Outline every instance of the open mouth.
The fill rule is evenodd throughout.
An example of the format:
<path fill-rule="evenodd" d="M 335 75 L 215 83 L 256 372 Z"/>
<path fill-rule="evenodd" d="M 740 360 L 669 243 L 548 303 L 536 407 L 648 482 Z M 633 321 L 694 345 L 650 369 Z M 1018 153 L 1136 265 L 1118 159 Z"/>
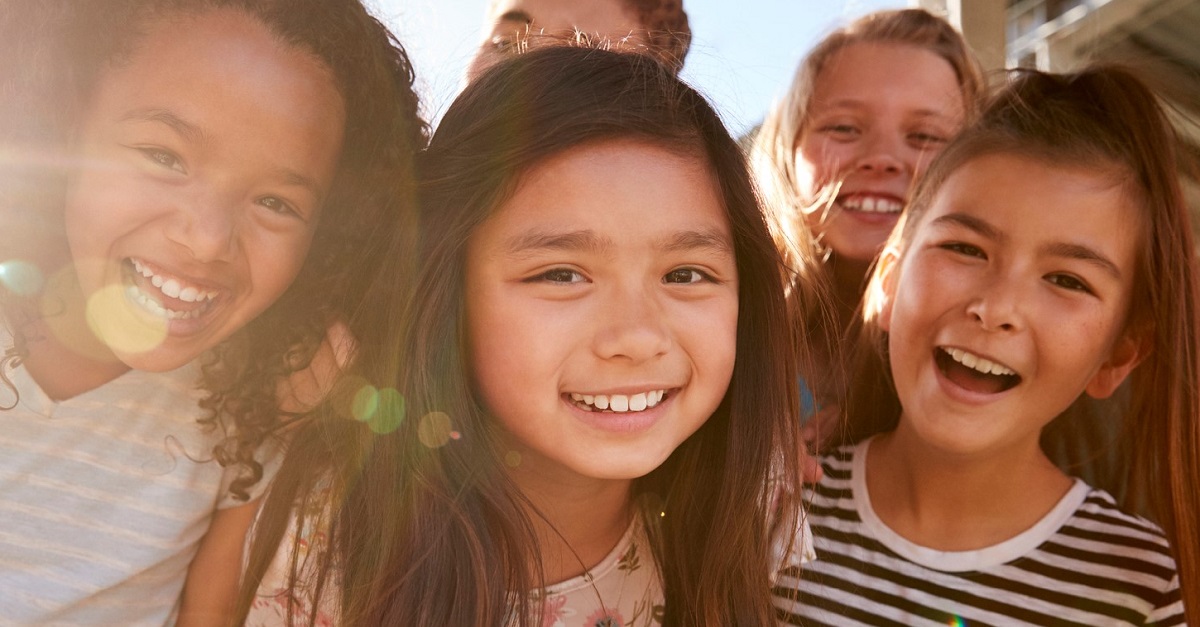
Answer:
<path fill-rule="evenodd" d="M 1006 366 L 958 348 L 946 347 L 938 347 L 934 352 L 935 361 L 942 374 L 953 383 L 972 392 L 988 394 L 997 394 L 1011 389 L 1020 383 L 1021 377 L 1013 370 Z"/>
<path fill-rule="evenodd" d="M 126 258 L 123 262 L 123 269 L 126 282 L 125 292 L 128 299 L 150 315 L 168 320 L 188 320 L 200 318 L 211 309 L 218 296 L 218 292 L 161 273 L 146 263 L 134 258 Z"/>
<path fill-rule="evenodd" d="M 572 393 L 564 395 L 577 407 L 586 411 L 595 412 L 616 413 L 639 412 L 655 407 L 669 397 L 670 391 L 666 390 L 652 390 L 645 392 L 629 395 L 593 395 L 577 393 Z"/>
<path fill-rule="evenodd" d="M 842 208 L 846 210 L 866 213 L 889 214 L 898 214 L 903 210 L 904 204 L 899 200 L 892 198 L 878 196 L 856 195 L 850 195 L 839 199 L 838 201 Z"/>

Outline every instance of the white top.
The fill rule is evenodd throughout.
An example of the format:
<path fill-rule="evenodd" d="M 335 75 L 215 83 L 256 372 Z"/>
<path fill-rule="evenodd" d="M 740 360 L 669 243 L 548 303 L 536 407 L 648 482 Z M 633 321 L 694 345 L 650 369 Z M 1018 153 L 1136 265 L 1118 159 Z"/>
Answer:
<path fill-rule="evenodd" d="M 914 544 L 887 527 L 873 510 L 867 490 L 865 460 L 869 441 L 842 448 L 822 460 L 826 476 L 811 490 L 809 515 L 819 559 L 802 570 L 783 573 L 776 590 L 776 604 L 785 623 L 800 625 L 1081 625 L 1184 625 L 1178 577 L 1167 541 L 1159 528 L 1147 520 L 1121 512 L 1109 494 L 1078 481 L 1046 516 L 1023 532 L 998 544 L 973 551 L 940 551 Z"/>
<path fill-rule="evenodd" d="M 196 404 L 205 394 L 196 387 L 198 368 L 195 363 L 165 374 L 131 371 L 98 388 L 63 401 L 50 400 L 22 366 L 10 364 L 4 370 L 20 397 L 0 381 L 0 409 L 0 426 L 0 584 L 0 619 L 5 624 L 163 625 L 172 619 L 189 565 L 216 509 L 243 504 L 229 496 L 227 486 L 237 475 L 238 467 L 223 469 L 212 458 L 212 447 L 223 435 L 196 423 L 204 413 Z M 10 332 L 0 323 L 0 355 L 14 344 Z M 250 490 L 255 499 L 268 481 L 265 477 Z"/>

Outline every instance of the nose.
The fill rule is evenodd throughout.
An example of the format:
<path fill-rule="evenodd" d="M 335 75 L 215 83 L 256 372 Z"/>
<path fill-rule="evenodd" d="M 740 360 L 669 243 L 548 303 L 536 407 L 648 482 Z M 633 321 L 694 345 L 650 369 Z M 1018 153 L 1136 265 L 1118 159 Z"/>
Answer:
<path fill-rule="evenodd" d="M 990 331 L 1016 331 L 1023 328 L 1022 317 L 1022 293 L 1015 281 L 1007 277 L 999 276 L 984 285 L 977 295 L 968 303 L 967 312 L 984 329 Z"/>
<path fill-rule="evenodd" d="M 911 164 L 907 162 L 903 146 L 899 137 L 892 137 L 885 133 L 879 132 L 871 132 L 865 137 L 862 145 L 863 149 L 856 163 L 856 167 L 859 171 L 877 174 L 893 174 L 911 170 Z"/>
<path fill-rule="evenodd" d="M 218 261 L 228 258 L 236 246 L 238 223 L 237 201 L 213 190 L 196 192 L 183 200 L 170 217 L 166 232 L 167 238 L 186 249 L 194 260 L 202 262 Z"/>
<path fill-rule="evenodd" d="M 594 340 L 594 350 L 597 356 L 606 360 L 623 360 L 633 363 L 649 361 L 666 353 L 671 347 L 671 336 L 662 307 L 655 299 L 650 289 L 627 289 L 607 300 L 597 313 L 600 320 L 599 327 Z"/>

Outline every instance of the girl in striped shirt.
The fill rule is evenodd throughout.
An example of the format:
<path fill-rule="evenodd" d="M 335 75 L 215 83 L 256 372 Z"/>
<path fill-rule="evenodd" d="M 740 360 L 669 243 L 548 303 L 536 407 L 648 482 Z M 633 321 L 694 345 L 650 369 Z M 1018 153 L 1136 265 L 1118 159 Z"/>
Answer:
<path fill-rule="evenodd" d="M 866 300 L 861 342 L 836 450 L 824 460 L 825 477 L 809 494 L 818 561 L 780 581 L 775 593 L 781 618 L 792 624 L 1002 625 L 1181 625 L 1200 611 L 1200 501 L 1190 482 L 1200 475 L 1197 382 L 1194 246 L 1178 179 L 1175 137 L 1154 94 L 1129 70 L 1101 65 L 1072 75 L 1022 74 L 994 99 L 979 122 L 950 144 L 932 165 L 873 273 Z M 1131 453 L 1129 495 L 1148 501 L 1155 522 L 1125 513 L 1127 506 L 1055 467 L 1038 444 L 1043 428 L 1081 398 L 1107 399 L 1128 379 L 1119 407 Z"/>

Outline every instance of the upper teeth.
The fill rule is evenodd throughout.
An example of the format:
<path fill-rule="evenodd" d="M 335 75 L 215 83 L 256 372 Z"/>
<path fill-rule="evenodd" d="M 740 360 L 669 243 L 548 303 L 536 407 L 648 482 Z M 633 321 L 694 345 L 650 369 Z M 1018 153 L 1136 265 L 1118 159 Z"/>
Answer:
<path fill-rule="evenodd" d="M 641 411 L 657 405 L 664 397 L 666 390 L 655 390 L 631 395 L 592 395 L 576 393 L 571 393 L 571 398 L 578 403 L 582 403 L 591 408 L 616 412 Z"/>
<path fill-rule="evenodd" d="M 892 199 L 873 197 L 856 196 L 846 198 L 841 200 L 841 204 L 844 208 L 866 212 L 891 213 L 899 213 L 903 208 L 903 203 Z"/>
<path fill-rule="evenodd" d="M 954 361 L 985 374 L 1008 375 L 1015 375 L 1016 372 L 1000 364 L 957 348 L 943 348 L 944 351 L 951 356 Z"/>
<path fill-rule="evenodd" d="M 160 289 L 166 296 L 186 302 L 194 302 L 209 301 L 217 297 L 217 292 L 204 290 L 194 286 L 182 284 L 177 278 L 167 278 L 157 274 L 141 262 L 135 259 L 131 259 L 133 266 L 138 273 L 149 280 L 152 285 Z"/>

